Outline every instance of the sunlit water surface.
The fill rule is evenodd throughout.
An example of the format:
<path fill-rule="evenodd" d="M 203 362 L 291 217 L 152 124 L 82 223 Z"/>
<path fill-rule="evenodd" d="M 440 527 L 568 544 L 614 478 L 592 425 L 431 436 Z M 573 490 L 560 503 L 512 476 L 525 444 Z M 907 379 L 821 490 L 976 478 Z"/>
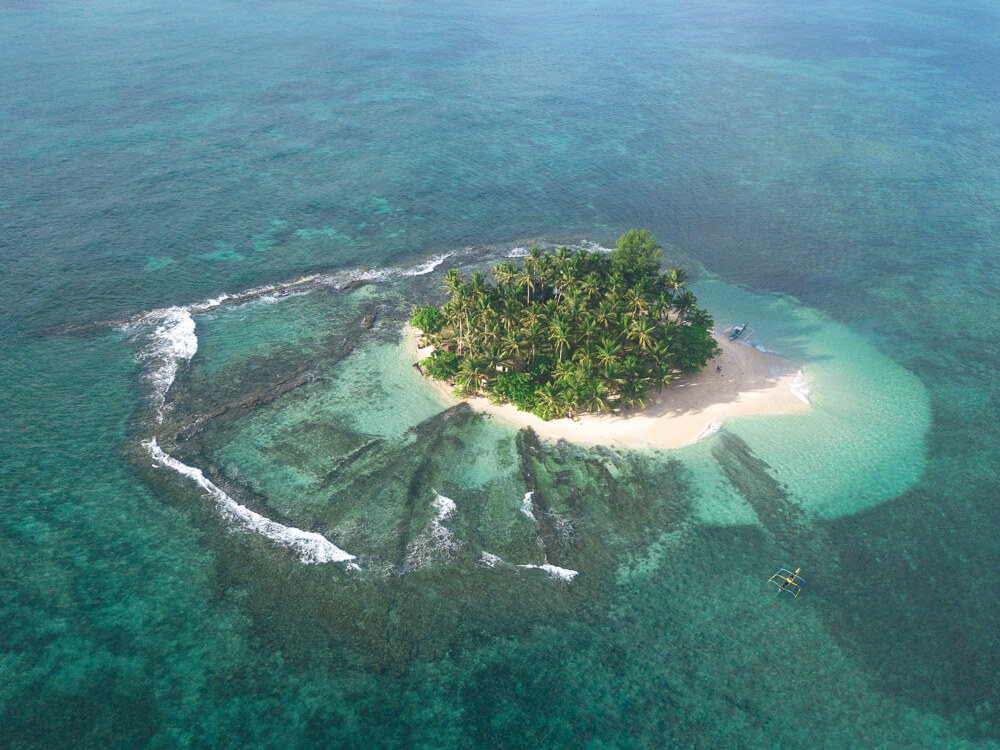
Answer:
<path fill-rule="evenodd" d="M 938 1 L 903 9 L 866 4 L 676 3 L 651 10 L 644 4 L 409 4 L 17 2 L 0 3 L 0 250 L 3 254 L 0 357 L 0 745 L 14 747 L 996 747 L 1000 738 L 997 460 L 1000 446 L 1000 346 L 998 17 L 992 5 Z M 630 226 L 652 229 L 722 327 L 750 319 L 755 343 L 801 363 L 805 415 L 736 419 L 692 447 L 640 452 L 550 444 L 464 407 L 452 408 L 414 374 L 400 332 L 412 304 L 441 298 L 444 270 L 485 268 L 532 243 L 605 246 Z M 779 597 L 765 580 L 776 568 L 803 566 L 805 594 Z"/>

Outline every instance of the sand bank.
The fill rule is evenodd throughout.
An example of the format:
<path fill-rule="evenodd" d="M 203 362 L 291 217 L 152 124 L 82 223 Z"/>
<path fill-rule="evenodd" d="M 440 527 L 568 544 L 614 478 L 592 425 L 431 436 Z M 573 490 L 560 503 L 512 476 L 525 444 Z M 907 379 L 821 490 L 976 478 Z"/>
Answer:
<path fill-rule="evenodd" d="M 451 395 L 451 386 L 429 378 L 423 380 L 439 390 L 450 403 L 466 402 L 476 409 L 506 420 L 518 426 L 530 427 L 543 439 L 560 439 L 583 444 L 608 444 L 632 447 L 681 447 L 715 431 L 727 417 L 805 412 L 809 404 L 792 390 L 801 367 L 775 354 L 763 352 L 751 346 L 715 336 L 723 351 L 698 374 L 681 378 L 641 410 L 623 410 L 615 414 L 583 415 L 574 419 L 542 420 L 534 415 L 520 411 L 510 404 L 493 405 L 484 397 L 458 399 Z M 407 353 L 416 361 L 430 355 L 432 347 L 420 348 L 415 331 L 406 326 Z"/>

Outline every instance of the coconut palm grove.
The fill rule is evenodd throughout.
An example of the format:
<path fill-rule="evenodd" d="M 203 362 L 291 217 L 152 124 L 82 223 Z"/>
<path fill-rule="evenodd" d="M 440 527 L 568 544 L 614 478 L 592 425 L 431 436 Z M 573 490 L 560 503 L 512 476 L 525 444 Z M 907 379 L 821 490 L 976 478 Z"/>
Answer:
<path fill-rule="evenodd" d="M 631 230 L 620 237 L 611 253 L 561 248 L 549 255 L 532 246 L 521 268 L 508 261 L 493 266 L 494 286 L 478 271 L 466 279 L 454 268 L 444 277 L 449 299 L 441 308 L 429 304 L 414 309 L 410 323 L 435 347 L 431 356 L 419 362 L 423 371 L 432 378 L 452 383 L 458 396 L 486 395 L 495 403 L 511 403 L 546 420 L 584 413 L 644 406 L 652 392 L 658 392 L 680 375 L 698 372 L 718 350 L 711 333 L 712 317 L 697 305 L 696 297 L 686 286 L 686 273 L 680 268 L 660 273 L 661 246 L 648 230 Z"/>

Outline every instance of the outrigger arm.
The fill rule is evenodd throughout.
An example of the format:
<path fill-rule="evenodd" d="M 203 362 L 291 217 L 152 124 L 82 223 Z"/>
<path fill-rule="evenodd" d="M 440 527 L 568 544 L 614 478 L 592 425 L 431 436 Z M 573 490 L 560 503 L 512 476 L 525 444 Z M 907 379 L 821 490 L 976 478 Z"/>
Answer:
<path fill-rule="evenodd" d="M 802 590 L 802 585 L 806 582 L 799 574 L 802 568 L 798 568 L 793 572 L 783 568 L 769 578 L 769 581 L 774 583 L 778 588 L 777 593 L 787 592 L 792 594 L 795 599 Z"/>

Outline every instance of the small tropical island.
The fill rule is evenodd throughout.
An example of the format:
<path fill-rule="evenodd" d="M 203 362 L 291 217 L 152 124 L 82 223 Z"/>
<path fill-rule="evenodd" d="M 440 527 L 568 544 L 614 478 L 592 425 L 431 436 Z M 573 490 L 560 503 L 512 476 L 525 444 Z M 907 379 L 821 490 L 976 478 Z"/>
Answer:
<path fill-rule="evenodd" d="M 430 305 L 415 308 L 410 322 L 434 348 L 433 353 L 419 364 L 428 377 L 453 384 L 457 396 L 486 396 L 494 404 L 509 403 L 544 420 L 645 406 L 652 392 L 658 392 L 680 376 L 700 371 L 719 349 L 711 333 L 713 321 L 686 286 L 686 273 L 680 268 L 660 274 L 661 249 L 654 236 L 646 230 L 629 230 L 618 239 L 615 250 L 609 253 L 560 248 L 553 254 L 543 254 L 533 246 L 520 269 L 508 261 L 493 267 L 494 286 L 479 272 L 466 279 L 453 268 L 444 279 L 450 298 L 441 308 Z"/>
<path fill-rule="evenodd" d="M 655 237 L 647 230 L 630 230 L 620 237 L 613 252 L 561 249 L 547 254 L 532 246 L 521 267 L 507 261 L 493 267 L 494 285 L 479 271 L 467 279 L 454 268 L 444 276 L 449 299 L 443 306 L 425 305 L 412 309 L 409 340 L 419 369 L 450 401 L 463 400 L 477 408 L 535 430 L 543 437 L 581 442 L 672 447 L 684 445 L 717 428 L 725 417 L 803 411 L 809 402 L 794 389 L 799 367 L 777 355 L 735 343 L 714 333 L 712 316 L 698 305 L 682 268 L 660 272 L 662 250 Z M 670 397 L 659 395 L 669 387 Z"/>

